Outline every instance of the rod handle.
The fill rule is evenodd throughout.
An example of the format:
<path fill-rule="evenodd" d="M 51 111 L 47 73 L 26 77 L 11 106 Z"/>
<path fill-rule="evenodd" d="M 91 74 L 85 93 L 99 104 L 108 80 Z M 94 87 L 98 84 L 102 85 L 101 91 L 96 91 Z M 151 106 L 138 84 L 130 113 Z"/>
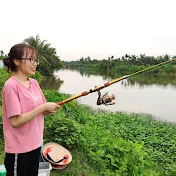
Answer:
<path fill-rule="evenodd" d="M 56 104 L 61 106 L 65 103 L 62 101 L 58 102 Z"/>

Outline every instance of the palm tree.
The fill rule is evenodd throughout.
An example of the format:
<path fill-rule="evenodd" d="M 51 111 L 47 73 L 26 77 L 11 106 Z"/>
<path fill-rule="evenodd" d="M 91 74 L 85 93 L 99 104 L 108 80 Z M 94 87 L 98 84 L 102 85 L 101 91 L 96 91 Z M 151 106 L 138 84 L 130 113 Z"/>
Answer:
<path fill-rule="evenodd" d="M 0 51 L 2 57 L 3 55 L 4 57 L 4 53 L 3 50 Z"/>
<path fill-rule="evenodd" d="M 34 37 L 32 37 L 26 38 L 23 42 L 34 47 L 38 52 L 39 56 L 38 56 L 40 60 L 40 64 L 38 68 L 41 73 L 41 74 L 46 75 L 52 75 L 54 70 L 55 69 L 59 69 L 62 65 L 61 60 L 60 62 L 59 56 L 56 55 L 56 49 L 52 47 L 51 48 L 51 44 L 47 43 L 46 44 L 47 40 L 41 40 L 39 35 L 36 35 L 35 39 Z"/>

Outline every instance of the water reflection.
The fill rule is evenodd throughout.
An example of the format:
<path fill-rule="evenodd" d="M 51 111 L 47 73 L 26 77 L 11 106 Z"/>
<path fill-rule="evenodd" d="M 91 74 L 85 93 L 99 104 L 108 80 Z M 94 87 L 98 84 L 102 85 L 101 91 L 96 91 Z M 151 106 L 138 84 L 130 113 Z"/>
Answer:
<path fill-rule="evenodd" d="M 0 60 L 0 69 L 3 68 L 3 62 L 4 61 Z"/>
<path fill-rule="evenodd" d="M 168 84 L 176 86 L 176 76 L 164 75 L 153 75 L 146 72 L 147 73 L 143 72 L 145 73 L 137 75 L 131 77 L 128 79 L 126 79 L 121 82 L 125 87 L 128 86 L 132 86 L 137 84 L 140 86 L 138 87 L 143 87 L 147 85 L 154 85 L 152 84 L 158 85 L 167 86 Z M 126 75 L 114 74 L 106 72 L 101 72 L 96 70 L 90 69 L 76 69 L 78 70 L 73 70 L 79 72 L 81 75 L 89 78 L 92 75 L 96 75 L 94 76 L 101 75 L 104 81 L 105 80 L 111 81 L 120 77 L 124 76 Z"/>
<path fill-rule="evenodd" d="M 148 85 L 152 85 L 154 84 L 159 86 L 163 85 L 161 86 L 167 86 L 169 85 L 176 86 L 176 76 L 160 76 L 146 75 L 142 74 L 144 75 L 136 76 L 130 79 L 130 85 L 139 84 L 139 86 L 143 86 L 141 87 Z"/>
<path fill-rule="evenodd" d="M 51 76 L 47 76 L 49 77 L 45 77 L 44 79 L 40 84 L 41 88 L 47 90 L 59 90 L 61 86 L 63 83 L 63 81 L 56 78 L 58 77 Z"/>

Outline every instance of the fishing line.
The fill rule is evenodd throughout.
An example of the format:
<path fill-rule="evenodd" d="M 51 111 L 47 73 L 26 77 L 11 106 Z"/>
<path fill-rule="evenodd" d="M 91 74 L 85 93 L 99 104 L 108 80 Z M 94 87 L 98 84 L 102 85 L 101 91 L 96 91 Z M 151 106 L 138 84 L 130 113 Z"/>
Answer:
<path fill-rule="evenodd" d="M 98 96 L 97 105 L 102 105 L 100 104 L 108 105 L 112 105 L 116 103 L 111 101 L 116 98 L 114 94 L 110 94 L 106 93 L 106 95 L 101 95 L 100 90 L 113 84 L 120 81 L 131 77 L 132 76 L 136 75 L 143 72 L 151 69 L 165 64 L 173 61 L 176 60 L 176 58 L 173 58 L 173 59 L 165 61 L 160 63 L 146 68 L 141 70 L 128 75 L 126 75 L 111 81 L 106 83 L 102 86 L 95 86 L 95 88 L 93 89 L 91 89 L 87 91 L 82 92 L 82 93 L 71 97 L 62 101 L 56 103 L 61 106 L 62 105 L 73 100 L 83 96 L 89 95 L 87 94 L 92 93 L 97 91 L 98 92 Z"/>

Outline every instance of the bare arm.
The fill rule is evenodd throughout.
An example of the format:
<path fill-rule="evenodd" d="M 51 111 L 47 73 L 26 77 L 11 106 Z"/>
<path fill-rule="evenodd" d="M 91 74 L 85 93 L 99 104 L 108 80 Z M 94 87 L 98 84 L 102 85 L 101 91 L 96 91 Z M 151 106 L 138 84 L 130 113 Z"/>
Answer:
<path fill-rule="evenodd" d="M 61 107 L 55 103 L 46 103 L 41 105 L 29 112 L 25 113 L 15 116 L 11 117 L 10 120 L 11 124 L 14 128 L 18 128 L 26 123 L 30 121 L 40 114 L 46 111 L 52 113 L 57 112 L 55 111 Z"/>

